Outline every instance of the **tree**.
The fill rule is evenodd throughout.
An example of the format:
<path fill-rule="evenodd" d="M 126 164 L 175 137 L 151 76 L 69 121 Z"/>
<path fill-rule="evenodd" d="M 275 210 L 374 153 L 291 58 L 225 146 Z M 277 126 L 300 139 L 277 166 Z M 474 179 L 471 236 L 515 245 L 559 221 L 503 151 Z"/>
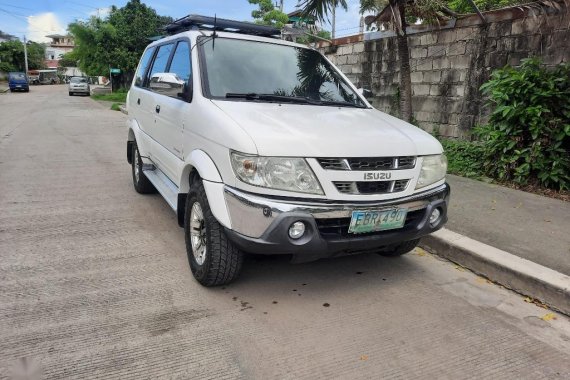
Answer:
<path fill-rule="evenodd" d="M 22 42 L 18 40 L 13 40 L 0 43 L 0 61 L 2 64 L 0 71 L 25 71 L 25 61 L 24 46 Z M 28 56 L 28 69 L 40 69 L 44 67 L 45 45 L 30 41 L 26 44 Z"/>
<path fill-rule="evenodd" d="M 256 23 L 260 24 L 273 26 L 278 28 L 282 28 L 288 21 L 288 16 L 284 13 L 279 10 L 275 9 L 272 0 L 248 0 L 250 4 L 258 5 L 259 8 L 251 13 L 252 17 L 254 18 Z"/>
<path fill-rule="evenodd" d="M 59 67 L 77 67 L 78 63 L 77 53 L 74 51 L 70 51 L 72 52 L 65 53 L 61 58 L 58 63 Z"/>
<path fill-rule="evenodd" d="M 361 7 L 359 12 L 364 13 L 371 11 L 378 12 L 389 6 L 390 22 L 396 34 L 400 67 L 400 116 L 405 120 L 409 122 L 412 118 L 412 98 L 409 50 L 407 38 L 406 27 L 409 23 L 414 21 L 419 18 L 426 21 L 438 20 L 440 16 L 440 11 L 444 4 L 441 0 L 360 0 Z M 321 21 L 325 20 L 335 7 L 339 5 L 347 10 L 347 5 L 345 0 L 300 0 L 300 4 L 306 14 L 314 17 Z"/>
<path fill-rule="evenodd" d="M 75 38 L 74 56 L 79 62 L 79 68 L 89 75 L 103 75 L 109 72 L 110 67 L 122 69 L 121 81 L 123 86 L 128 85 L 132 78 L 140 57 L 149 42 L 151 37 L 155 37 L 163 33 L 162 28 L 167 24 L 172 22 L 172 18 L 158 15 L 154 9 L 144 4 L 139 0 L 130 0 L 124 7 L 120 8 L 113 6 L 107 19 L 103 20 L 94 17 L 87 21 L 71 23 L 68 27 L 69 31 Z"/>

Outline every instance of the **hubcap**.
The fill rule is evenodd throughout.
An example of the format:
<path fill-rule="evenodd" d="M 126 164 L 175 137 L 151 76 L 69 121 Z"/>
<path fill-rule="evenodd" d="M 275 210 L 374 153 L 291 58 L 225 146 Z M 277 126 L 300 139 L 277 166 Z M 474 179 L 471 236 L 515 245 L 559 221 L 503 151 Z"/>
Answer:
<path fill-rule="evenodd" d="M 206 244 L 207 242 L 205 221 L 203 215 L 202 209 L 199 203 L 195 202 L 192 206 L 190 217 L 190 234 L 192 250 L 195 259 L 198 264 L 201 265 L 203 264 L 206 258 L 207 248 Z"/>
<path fill-rule="evenodd" d="M 140 174 L 141 167 L 140 169 L 141 164 L 141 160 L 138 148 L 135 148 L 135 158 L 134 171 L 135 179 L 138 185 Z"/>

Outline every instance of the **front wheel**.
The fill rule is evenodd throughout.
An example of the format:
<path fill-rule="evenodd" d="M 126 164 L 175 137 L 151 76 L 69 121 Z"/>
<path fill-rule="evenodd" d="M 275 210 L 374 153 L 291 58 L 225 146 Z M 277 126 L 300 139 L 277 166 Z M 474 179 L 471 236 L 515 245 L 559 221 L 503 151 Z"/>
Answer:
<path fill-rule="evenodd" d="M 228 238 L 223 228 L 212 214 L 201 179 L 197 179 L 191 187 L 186 201 L 184 225 L 187 254 L 192 273 L 197 281 L 204 286 L 209 287 L 227 284 L 238 278 L 241 271 L 243 260 L 243 254 Z"/>
<path fill-rule="evenodd" d="M 69 92 L 69 96 L 73 96 L 73 93 L 71 92 Z"/>
<path fill-rule="evenodd" d="M 394 246 L 390 247 L 384 251 L 380 251 L 379 254 L 382 256 L 391 257 L 395 257 L 403 255 L 413 250 L 419 243 L 421 239 L 414 239 L 416 240 L 407 241 Z"/>

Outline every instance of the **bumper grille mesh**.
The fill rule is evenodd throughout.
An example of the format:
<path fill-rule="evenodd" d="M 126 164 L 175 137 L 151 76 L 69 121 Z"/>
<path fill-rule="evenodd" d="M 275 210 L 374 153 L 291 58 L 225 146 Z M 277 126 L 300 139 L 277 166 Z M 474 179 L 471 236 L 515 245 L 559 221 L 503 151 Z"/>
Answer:
<path fill-rule="evenodd" d="M 404 156 L 402 157 L 384 157 L 362 158 L 318 158 L 317 160 L 323 169 L 328 170 L 347 170 L 362 171 L 367 170 L 371 171 L 380 170 L 399 170 L 412 169 L 415 167 L 416 157 L 412 156 Z"/>
<path fill-rule="evenodd" d="M 354 182 L 334 182 L 335 186 L 340 193 L 347 194 L 365 194 L 369 195 L 374 194 L 384 194 L 404 191 L 407 187 L 409 180 L 405 178 L 404 180 L 386 181 L 376 181 L 368 182 L 370 181 Z"/>

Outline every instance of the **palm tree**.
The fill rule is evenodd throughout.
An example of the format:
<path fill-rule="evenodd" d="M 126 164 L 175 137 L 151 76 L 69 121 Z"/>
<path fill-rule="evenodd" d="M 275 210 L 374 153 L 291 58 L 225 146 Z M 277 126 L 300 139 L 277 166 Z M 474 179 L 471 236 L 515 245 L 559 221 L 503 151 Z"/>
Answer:
<path fill-rule="evenodd" d="M 373 11 L 377 13 L 381 11 L 388 12 L 389 16 L 389 22 L 395 31 L 397 36 L 398 53 L 400 64 L 400 114 L 401 118 L 409 122 L 412 118 L 412 98 L 409 49 L 406 30 L 407 22 L 407 18 L 414 19 L 420 18 L 427 21 L 440 19 L 443 3 L 438 0 L 360 0 L 360 12 L 361 14 Z M 299 4 L 307 15 L 314 17 L 320 21 L 325 21 L 334 8 L 339 5 L 347 10 L 347 4 L 345 0 L 300 0 Z M 410 15 L 406 14 L 409 9 Z"/>

